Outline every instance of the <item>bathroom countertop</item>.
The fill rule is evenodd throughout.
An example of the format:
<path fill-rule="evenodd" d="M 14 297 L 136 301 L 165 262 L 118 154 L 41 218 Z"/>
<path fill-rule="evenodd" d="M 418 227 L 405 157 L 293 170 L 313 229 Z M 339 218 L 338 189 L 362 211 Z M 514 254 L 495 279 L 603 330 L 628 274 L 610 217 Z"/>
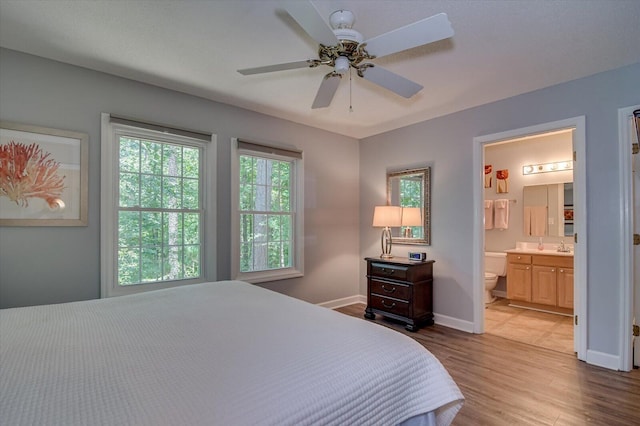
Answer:
<path fill-rule="evenodd" d="M 573 257 L 574 254 L 573 251 L 567 252 L 560 252 L 555 249 L 543 249 L 545 250 L 531 249 L 515 248 L 513 249 L 503 250 L 507 253 L 519 254 L 542 255 L 548 255 L 568 257 Z"/>

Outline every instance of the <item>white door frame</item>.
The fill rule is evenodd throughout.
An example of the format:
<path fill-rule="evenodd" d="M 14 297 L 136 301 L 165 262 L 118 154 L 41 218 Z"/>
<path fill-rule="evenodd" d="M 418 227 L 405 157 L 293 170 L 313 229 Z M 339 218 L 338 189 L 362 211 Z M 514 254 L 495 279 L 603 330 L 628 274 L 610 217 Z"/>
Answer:
<path fill-rule="evenodd" d="M 633 366 L 631 338 L 631 327 L 634 307 L 633 294 L 634 273 L 633 254 L 633 213 L 632 158 L 631 145 L 633 137 L 630 125 L 630 120 L 634 110 L 640 109 L 640 105 L 618 109 L 619 157 L 620 207 L 620 242 L 622 287 L 620 291 L 619 336 L 620 371 L 630 371 Z"/>
<path fill-rule="evenodd" d="M 474 304 L 473 321 L 473 333 L 484 333 L 484 290 L 483 269 L 484 237 L 483 214 L 484 145 L 497 142 L 564 129 L 574 129 L 573 136 L 573 147 L 576 157 L 574 165 L 574 209 L 576 216 L 575 231 L 578 235 L 578 241 L 575 245 L 574 262 L 574 315 L 579 319 L 574 331 L 574 346 L 579 360 L 586 360 L 587 348 L 587 263 L 586 259 L 587 253 L 586 173 L 585 156 L 586 149 L 585 116 L 581 116 L 562 120 L 473 138 L 474 219 L 473 258 L 473 298 Z"/>

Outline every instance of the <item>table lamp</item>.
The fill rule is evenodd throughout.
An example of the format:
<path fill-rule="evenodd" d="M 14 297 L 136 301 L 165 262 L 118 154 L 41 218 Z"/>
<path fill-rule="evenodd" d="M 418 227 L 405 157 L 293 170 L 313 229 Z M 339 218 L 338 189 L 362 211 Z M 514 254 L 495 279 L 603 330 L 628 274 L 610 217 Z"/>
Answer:
<path fill-rule="evenodd" d="M 381 235 L 381 245 L 382 251 L 381 258 L 392 258 L 391 251 L 392 246 L 391 227 L 399 227 L 402 223 L 402 208 L 398 206 L 376 206 L 374 210 L 373 222 L 372 227 L 382 227 L 384 228 Z"/>

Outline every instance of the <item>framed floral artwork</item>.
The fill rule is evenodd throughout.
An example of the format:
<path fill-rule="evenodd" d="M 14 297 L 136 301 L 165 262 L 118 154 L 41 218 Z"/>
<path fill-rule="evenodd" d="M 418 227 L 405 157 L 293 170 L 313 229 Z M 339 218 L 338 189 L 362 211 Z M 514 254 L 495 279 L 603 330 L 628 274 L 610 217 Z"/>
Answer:
<path fill-rule="evenodd" d="M 491 188 L 492 186 L 492 165 L 485 165 L 484 168 L 484 188 Z"/>
<path fill-rule="evenodd" d="M 88 210 L 88 135 L 84 133 L 0 121 L 0 226 L 86 226 Z"/>
<path fill-rule="evenodd" d="M 496 192 L 499 193 L 508 193 L 508 181 L 509 173 L 508 169 L 504 169 L 502 170 L 497 170 L 496 173 Z"/>

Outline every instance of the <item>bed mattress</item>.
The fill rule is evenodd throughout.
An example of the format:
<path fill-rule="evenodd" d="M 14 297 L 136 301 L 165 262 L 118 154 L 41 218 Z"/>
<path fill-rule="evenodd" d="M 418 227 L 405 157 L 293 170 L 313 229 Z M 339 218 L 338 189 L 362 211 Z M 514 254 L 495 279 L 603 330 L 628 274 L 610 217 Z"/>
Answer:
<path fill-rule="evenodd" d="M 438 360 L 414 340 L 385 327 L 323 308 L 240 281 L 220 281 L 107 299 L 0 310 L 0 424 L 13 425 L 334 425 L 395 425 L 432 411 L 438 425 L 448 425 L 462 405 L 463 395 Z"/>

